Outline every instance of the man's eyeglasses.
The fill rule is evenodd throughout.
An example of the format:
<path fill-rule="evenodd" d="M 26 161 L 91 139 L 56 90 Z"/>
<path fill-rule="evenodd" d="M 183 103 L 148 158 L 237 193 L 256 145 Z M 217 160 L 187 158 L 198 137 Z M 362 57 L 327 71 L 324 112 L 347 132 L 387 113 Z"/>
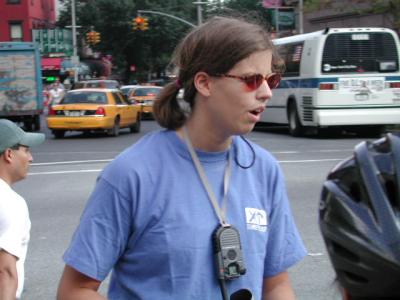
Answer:
<path fill-rule="evenodd" d="M 272 73 L 265 76 L 264 76 L 260 74 L 256 74 L 244 76 L 240 76 L 228 74 L 217 74 L 212 76 L 223 77 L 225 77 L 238 79 L 245 83 L 248 90 L 249 91 L 253 91 L 259 88 L 265 79 L 270 89 L 273 89 L 278 87 L 281 80 L 281 75 L 278 73 Z"/>

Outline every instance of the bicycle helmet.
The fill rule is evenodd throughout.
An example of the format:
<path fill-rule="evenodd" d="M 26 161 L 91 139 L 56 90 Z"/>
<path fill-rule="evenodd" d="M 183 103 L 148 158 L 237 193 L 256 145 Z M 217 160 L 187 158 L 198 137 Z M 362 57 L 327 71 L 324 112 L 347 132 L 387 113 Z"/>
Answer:
<path fill-rule="evenodd" d="M 400 137 L 389 133 L 385 137 L 373 142 L 362 142 L 355 147 L 354 155 L 340 163 L 330 172 L 323 186 L 319 210 L 319 224 L 328 252 L 339 282 L 351 297 L 357 298 L 378 299 L 386 298 L 400 299 Z"/>

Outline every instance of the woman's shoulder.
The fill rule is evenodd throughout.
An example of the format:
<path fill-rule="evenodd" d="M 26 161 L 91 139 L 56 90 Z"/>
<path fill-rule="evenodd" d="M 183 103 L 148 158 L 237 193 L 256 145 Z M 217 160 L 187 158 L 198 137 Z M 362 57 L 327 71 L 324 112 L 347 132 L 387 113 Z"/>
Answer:
<path fill-rule="evenodd" d="M 109 165 L 110 168 L 119 170 L 125 172 L 128 170 L 139 170 L 149 166 L 149 164 L 159 163 L 167 154 L 171 137 L 171 131 L 165 130 L 158 130 L 146 134 L 133 144 L 120 153 Z"/>

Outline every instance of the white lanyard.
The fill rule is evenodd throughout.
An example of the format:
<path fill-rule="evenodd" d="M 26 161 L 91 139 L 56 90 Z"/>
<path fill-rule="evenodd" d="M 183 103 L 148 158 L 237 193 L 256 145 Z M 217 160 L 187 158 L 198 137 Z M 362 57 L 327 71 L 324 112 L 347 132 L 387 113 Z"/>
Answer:
<path fill-rule="evenodd" d="M 231 156 L 228 151 L 228 161 L 225 169 L 224 176 L 224 193 L 222 203 L 222 210 L 219 206 L 217 200 L 213 191 L 208 181 L 207 177 L 199 159 L 192 145 L 188 135 L 186 127 L 183 127 L 184 138 L 195 166 L 200 178 L 207 193 L 210 201 L 220 222 L 222 226 L 227 226 L 226 218 L 227 202 L 227 196 L 229 183 L 231 172 Z"/>

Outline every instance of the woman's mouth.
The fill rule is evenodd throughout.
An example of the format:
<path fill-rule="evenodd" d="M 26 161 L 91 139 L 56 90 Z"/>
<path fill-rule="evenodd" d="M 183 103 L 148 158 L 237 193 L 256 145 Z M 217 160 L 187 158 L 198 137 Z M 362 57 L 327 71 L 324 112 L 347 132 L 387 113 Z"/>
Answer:
<path fill-rule="evenodd" d="M 263 112 L 265 109 L 264 107 L 260 107 L 258 108 L 250 111 L 250 115 L 252 116 L 252 121 L 257 122 L 259 121 L 260 117 L 260 116 Z"/>

